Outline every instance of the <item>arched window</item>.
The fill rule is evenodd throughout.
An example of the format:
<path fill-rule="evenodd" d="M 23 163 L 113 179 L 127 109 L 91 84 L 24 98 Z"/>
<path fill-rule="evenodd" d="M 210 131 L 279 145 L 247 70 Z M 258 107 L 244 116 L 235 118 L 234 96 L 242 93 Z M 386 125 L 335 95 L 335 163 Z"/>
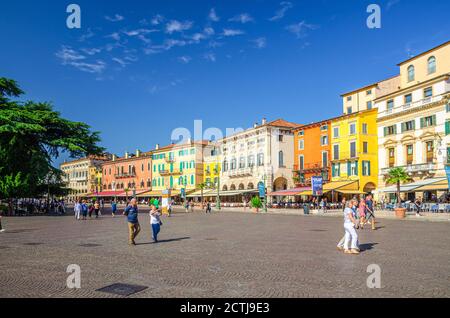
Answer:
<path fill-rule="evenodd" d="M 231 170 L 235 170 L 236 168 L 236 158 L 232 158 L 231 163 L 230 171 Z"/>
<path fill-rule="evenodd" d="M 144 188 L 145 184 L 143 180 L 142 180 L 140 184 L 140 188 Z"/>
<path fill-rule="evenodd" d="M 254 184 L 250 182 L 247 187 L 247 189 L 254 189 Z"/>
<path fill-rule="evenodd" d="M 227 185 L 224 185 L 222 189 L 223 191 L 227 191 L 228 189 Z"/>
<path fill-rule="evenodd" d="M 151 187 L 151 182 L 149 178 L 147 181 L 147 188 Z"/>
<path fill-rule="evenodd" d="M 243 156 L 241 156 L 239 160 L 239 168 L 245 168 L 245 157 Z"/>
<path fill-rule="evenodd" d="M 240 183 L 238 187 L 239 190 L 244 190 L 245 188 L 244 184 L 242 183 Z"/>
<path fill-rule="evenodd" d="M 284 158 L 283 151 L 279 151 L 278 157 L 279 165 L 280 169 L 282 167 L 284 167 Z"/>
<path fill-rule="evenodd" d="M 226 158 L 223 162 L 223 170 L 224 172 L 228 171 L 228 162 Z"/>
<path fill-rule="evenodd" d="M 230 190 L 233 190 L 231 191 L 236 190 L 236 187 L 233 183 L 230 187 Z"/>
<path fill-rule="evenodd" d="M 254 159 L 254 155 L 249 155 L 247 161 L 248 168 L 249 166 L 250 168 L 254 166 L 255 164 Z"/>
<path fill-rule="evenodd" d="M 428 69 L 428 74 L 431 74 L 436 72 L 436 58 L 433 56 L 431 56 L 428 60 L 428 65 L 427 63 Z"/>
<path fill-rule="evenodd" d="M 411 65 L 407 68 L 408 78 L 408 82 L 414 81 L 415 77 L 415 70 L 413 65 Z"/>

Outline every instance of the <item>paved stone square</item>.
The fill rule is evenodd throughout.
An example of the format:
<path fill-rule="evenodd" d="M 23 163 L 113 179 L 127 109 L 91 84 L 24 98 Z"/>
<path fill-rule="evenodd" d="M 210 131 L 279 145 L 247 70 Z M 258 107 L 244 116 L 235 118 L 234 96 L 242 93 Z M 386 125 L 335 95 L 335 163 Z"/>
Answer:
<path fill-rule="evenodd" d="M 127 226 L 124 217 L 105 215 L 97 220 L 77 221 L 71 216 L 4 217 L 6 232 L 0 234 L 0 297 L 121 297 L 95 290 L 117 282 L 145 286 L 149 288 L 128 297 L 429 297 L 450 297 L 450 223 L 387 220 L 380 220 L 377 231 L 366 229 L 359 231 L 363 252 L 359 255 L 346 255 L 336 250 L 336 244 L 343 234 L 342 219 L 312 216 L 240 213 L 224 211 L 207 215 L 200 213 L 177 213 L 171 218 L 164 217 L 159 244 L 151 243 L 151 232 L 147 213 L 139 214 L 142 230 L 135 247 L 127 246 Z M 81 289 L 67 289 L 66 284 L 68 264 L 78 264 L 81 268 Z M 381 289 L 369 289 L 366 285 L 368 264 L 378 264 L 381 268 Z"/>

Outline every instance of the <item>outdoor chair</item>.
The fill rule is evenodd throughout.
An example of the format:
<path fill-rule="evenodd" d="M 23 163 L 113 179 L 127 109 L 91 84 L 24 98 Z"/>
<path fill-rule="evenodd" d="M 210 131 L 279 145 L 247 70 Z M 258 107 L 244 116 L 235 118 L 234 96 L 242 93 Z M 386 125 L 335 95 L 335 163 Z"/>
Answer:
<path fill-rule="evenodd" d="M 438 204 L 435 204 L 431 206 L 431 212 L 434 213 L 438 213 L 438 208 L 439 208 Z"/>
<path fill-rule="evenodd" d="M 444 212 L 446 207 L 445 208 L 445 204 L 439 204 L 438 207 L 438 211 L 441 212 L 441 211 Z"/>

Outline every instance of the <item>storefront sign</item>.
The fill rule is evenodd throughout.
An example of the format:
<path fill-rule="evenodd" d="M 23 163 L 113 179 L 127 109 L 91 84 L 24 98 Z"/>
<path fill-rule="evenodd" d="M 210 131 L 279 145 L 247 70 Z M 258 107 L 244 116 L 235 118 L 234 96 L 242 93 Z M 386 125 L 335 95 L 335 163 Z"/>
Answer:
<path fill-rule="evenodd" d="M 314 196 L 318 196 L 322 195 L 323 191 L 323 177 L 321 176 L 312 176 L 311 179 L 312 189 L 312 193 Z"/>

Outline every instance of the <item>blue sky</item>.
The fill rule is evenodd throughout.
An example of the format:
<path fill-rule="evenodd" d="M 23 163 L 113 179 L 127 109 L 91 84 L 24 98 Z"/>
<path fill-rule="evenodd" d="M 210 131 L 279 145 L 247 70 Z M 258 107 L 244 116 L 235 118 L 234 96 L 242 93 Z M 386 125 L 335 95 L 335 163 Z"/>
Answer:
<path fill-rule="evenodd" d="M 24 1 L 2 1 L 0 15 L 0 75 L 16 79 L 27 93 L 26 99 L 51 101 L 64 117 L 86 122 L 101 133 L 103 146 L 120 155 L 125 151 L 152 149 L 156 143 L 169 144 L 172 130 L 177 127 L 192 129 L 194 119 L 203 119 L 203 127 L 248 127 L 265 116 L 270 120 L 280 118 L 299 123 L 308 123 L 341 114 L 341 93 L 398 74 L 396 63 L 450 39 L 450 3 L 446 1 L 389 0 L 383 1 L 346 0 L 336 1 L 315 0 L 301 1 L 224 0 L 220 1 L 190 0 L 108 1 L 104 0 L 42 1 Z M 66 24 L 66 5 L 76 2 L 81 8 L 81 29 L 67 29 Z M 382 9 L 382 29 L 368 29 L 366 6 L 376 2 Z"/>

